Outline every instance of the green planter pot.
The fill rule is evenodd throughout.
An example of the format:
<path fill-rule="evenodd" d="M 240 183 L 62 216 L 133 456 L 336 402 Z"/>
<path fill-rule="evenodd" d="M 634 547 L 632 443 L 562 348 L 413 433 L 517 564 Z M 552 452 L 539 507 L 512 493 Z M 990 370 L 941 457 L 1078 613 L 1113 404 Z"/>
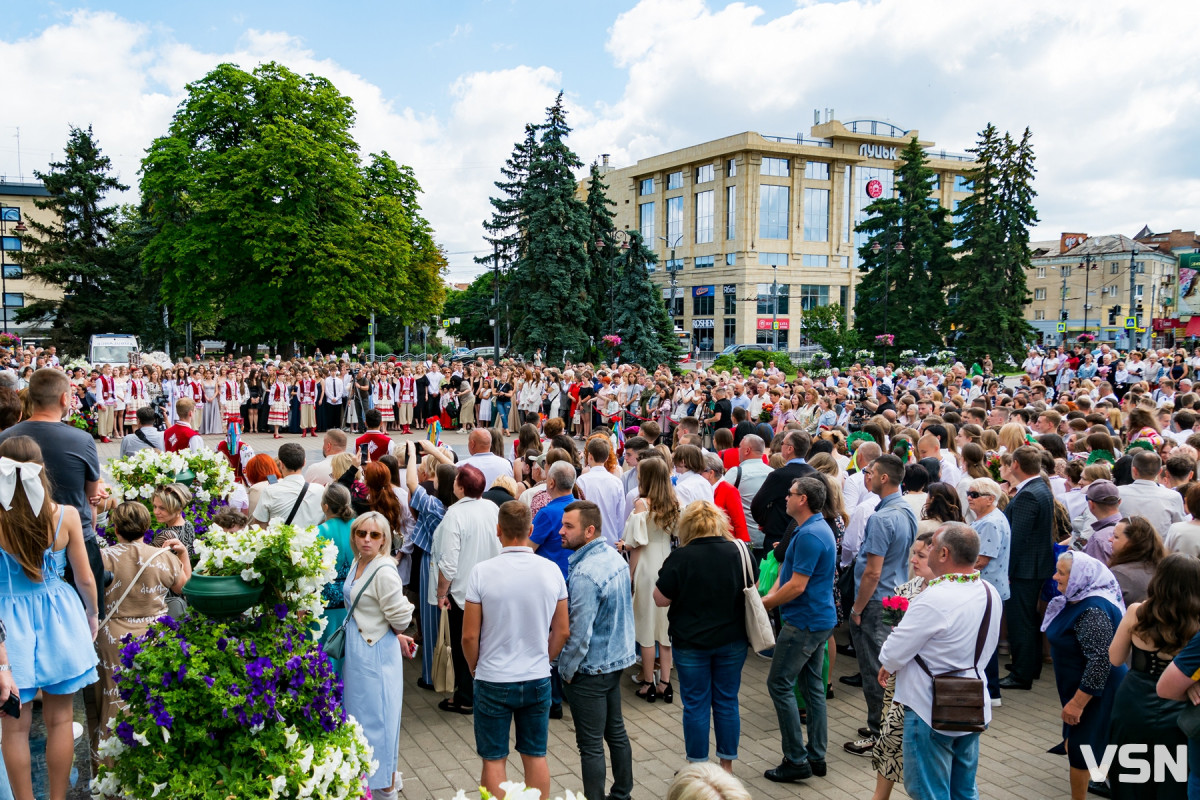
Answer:
<path fill-rule="evenodd" d="M 238 576 L 210 576 L 194 573 L 183 588 L 182 593 L 192 608 L 202 614 L 214 617 L 224 617 L 237 616 L 258 603 L 264 589 L 263 585 L 250 584 Z"/>

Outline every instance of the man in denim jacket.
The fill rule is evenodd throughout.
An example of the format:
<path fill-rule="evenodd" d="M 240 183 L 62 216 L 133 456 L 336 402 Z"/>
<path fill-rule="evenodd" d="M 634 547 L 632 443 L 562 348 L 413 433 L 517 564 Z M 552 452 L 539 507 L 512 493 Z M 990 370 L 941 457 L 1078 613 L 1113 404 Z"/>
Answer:
<path fill-rule="evenodd" d="M 584 793 L 587 800 L 629 800 L 633 785 L 631 748 L 621 713 L 620 679 L 623 670 L 634 663 L 635 644 L 629 566 L 601 536 L 602 518 L 597 504 L 586 501 L 573 501 L 563 511 L 561 535 L 563 546 L 574 551 L 568 561 L 570 635 L 559 657 L 559 669 L 575 721 L 577 745 L 580 752 Z M 603 742 L 607 742 L 612 759 L 613 785 L 611 794 L 604 791 L 606 769 Z"/>

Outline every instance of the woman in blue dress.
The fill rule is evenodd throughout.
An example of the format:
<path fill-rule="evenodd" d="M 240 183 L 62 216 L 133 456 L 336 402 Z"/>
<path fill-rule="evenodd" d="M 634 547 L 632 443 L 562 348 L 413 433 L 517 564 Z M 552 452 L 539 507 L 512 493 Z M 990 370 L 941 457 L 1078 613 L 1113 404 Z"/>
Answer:
<path fill-rule="evenodd" d="M 97 657 L 93 645 L 98 630 L 97 589 L 86 553 L 79 513 L 73 506 L 53 504 L 38 445 L 29 437 L 17 436 L 0 443 L 0 617 L 8 627 L 7 648 L 14 682 L 23 707 L 19 718 L 2 717 L 3 756 L 15 798 L 29 800 L 33 797 L 29 742 L 33 698 L 40 689 L 47 735 L 46 751 L 50 800 L 65 800 L 73 756 L 73 693 L 97 681 Z M 77 582 L 78 592 L 61 578 L 69 561 Z"/>
<path fill-rule="evenodd" d="M 386 518 L 378 512 L 366 512 L 352 523 L 351 547 L 357 557 L 344 583 L 344 597 L 348 608 L 353 607 L 347 622 L 344 666 L 344 705 L 346 712 L 357 720 L 371 746 L 378 766 L 368 777 L 368 785 L 375 800 L 395 800 L 395 784 L 403 695 L 403 659 L 415 655 L 415 641 L 402 633 L 412 620 L 413 606 L 405 597 L 395 561 L 391 556 L 392 534 Z"/>
<path fill-rule="evenodd" d="M 1112 708 L 1119 687 L 1128 667 L 1111 665 L 1109 649 L 1125 611 L 1121 590 L 1116 578 L 1102 562 L 1084 553 L 1069 551 L 1059 556 L 1055 577 L 1061 595 L 1050 600 L 1042 625 L 1050 643 L 1057 687 L 1062 705 L 1063 742 L 1049 752 L 1069 755 L 1071 800 L 1084 800 L 1088 791 L 1090 773 L 1081 748 L 1090 745 L 1093 754 L 1103 754 L 1108 741 Z"/>

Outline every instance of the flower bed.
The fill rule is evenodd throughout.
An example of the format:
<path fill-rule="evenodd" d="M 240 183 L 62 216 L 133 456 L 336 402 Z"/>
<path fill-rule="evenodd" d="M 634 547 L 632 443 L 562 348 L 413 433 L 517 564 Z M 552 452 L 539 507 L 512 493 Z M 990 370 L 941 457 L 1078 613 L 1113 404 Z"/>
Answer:
<path fill-rule="evenodd" d="M 198 500 L 206 502 L 214 498 L 228 498 L 235 486 L 236 476 L 223 455 L 211 450 L 186 451 L 175 453 L 169 453 L 147 448 L 125 458 L 110 460 L 108 466 L 114 479 L 122 489 L 122 496 L 127 500 L 141 500 L 150 508 L 149 501 L 156 488 L 178 482 L 189 486 Z"/>
<path fill-rule="evenodd" d="M 217 800 L 229 798 L 359 798 L 365 794 L 362 777 L 374 769 L 371 750 L 357 723 L 342 710 L 342 683 L 317 645 L 322 588 L 334 577 L 336 546 L 318 539 L 315 528 L 300 529 L 277 523 L 264 530 L 229 532 L 214 527 L 197 543 L 198 574 L 234 576 L 266 586 L 263 604 L 234 620 L 216 620 L 193 614 L 178 622 L 165 616 L 151 625 L 145 637 L 125 641 L 115 682 L 128 707 L 117 715 L 100 745 L 100 755 L 113 761 L 101 766 L 92 786 L 94 795 L 145 799 L 159 797 Z"/>

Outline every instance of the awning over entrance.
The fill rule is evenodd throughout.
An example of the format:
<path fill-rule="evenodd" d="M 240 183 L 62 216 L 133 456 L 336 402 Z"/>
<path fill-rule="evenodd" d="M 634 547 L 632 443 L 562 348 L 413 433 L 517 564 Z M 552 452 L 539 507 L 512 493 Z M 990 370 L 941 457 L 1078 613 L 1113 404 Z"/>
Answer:
<path fill-rule="evenodd" d="M 1200 336 L 1200 316 L 1192 316 L 1189 320 L 1186 327 L 1185 337 L 1195 337 Z"/>

